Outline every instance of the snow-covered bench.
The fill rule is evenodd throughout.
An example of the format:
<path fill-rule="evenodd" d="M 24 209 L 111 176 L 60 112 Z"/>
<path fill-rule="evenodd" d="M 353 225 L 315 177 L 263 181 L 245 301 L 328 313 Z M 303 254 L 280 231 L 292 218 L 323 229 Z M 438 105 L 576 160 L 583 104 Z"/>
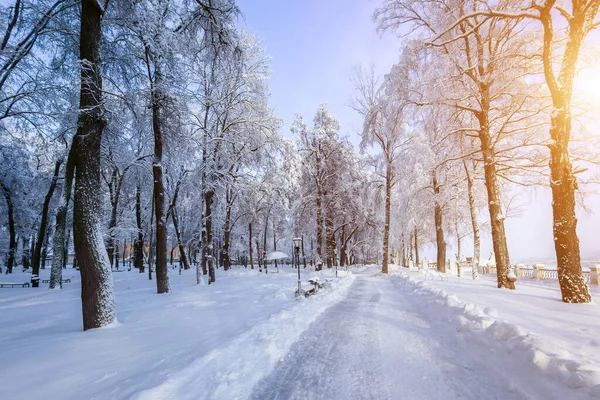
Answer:
<path fill-rule="evenodd" d="M 440 273 L 439 271 L 432 269 L 428 269 L 425 273 L 425 278 L 431 277 L 432 280 L 435 280 L 435 278 L 440 278 L 440 281 L 447 280 L 448 280 L 448 274 L 444 273 Z"/>
<path fill-rule="evenodd" d="M 69 278 L 65 279 L 63 279 L 61 280 L 61 284 L 64 283 L 71 283 L 71 279 Z M 45 279 L 41 281 L 43 282 L 41 283 L 50 283 L 50 279 Z"/>
<path fill-rule="evenodd" d="M 19 283 L 8 283 L 4 282 L 6 283 L 0 283 L 0 288 L 9 287 L 13 288 L 16 287 L 21 287 L 25 288 L 26 287 L 30 287 L 30 283 L 29 282 Z"/>

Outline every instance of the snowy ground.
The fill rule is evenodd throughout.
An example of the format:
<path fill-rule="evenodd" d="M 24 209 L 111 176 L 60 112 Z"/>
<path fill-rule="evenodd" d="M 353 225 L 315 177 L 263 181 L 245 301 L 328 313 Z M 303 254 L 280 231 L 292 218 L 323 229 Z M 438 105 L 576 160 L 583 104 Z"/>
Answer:
<path fill-rule="evenodd" d="M 422 276 L 418 271 L 407 271 L 398 267 L 396 281 L 413 291 L 413 295 L 420 300 L 423 312 L 435 315 L 455 330 L 466 341 L 477 347 L 485 348 L 495 355 L 502 353 L 509 354 L 514 362 L 530 368 L 529 376 L 537 376 L 546 381 L 551 381 L 566 389 L 562 398 L 600 398 L 600 308 L 597 303 L 585 304 L 565 304 L 561 300 L 557 281 L 541 281 L 523 278 L 517 282 L 517 290 L 513 291 L 497 289 L 495 279 L 484 275 L 478 283 L 468 278 L 450 278 L 446 280 Z M 600 300 L 599 287 L 591 286 L 592 296 Z"/>
<path fill-rule="evenodd" d="M 0 399 L 154 399 L 158 398 L 231 399 L 242 397 L 286 352 L 299 335 L 326 308 L 343 299 L 353 277 L 338 278 L 333 289 L 302 301 L 294 301 L 294 291 L 297 286 L 296 272 L 289 269 L 267 275 L 252 271 L 218 271 L 217 282 L 214 286 L 196 285 L 194 272 L 190 271 L 179 277 L 176 271 L 170 274 L 172 294 L 156 295 L 156 283 L 135 272 L 114 272 L 119 324 L 113 327 L 81 332 L 80 282 L 77 271 L 68 269 L 64 277 L 73 279 L 72 283 L 65 283 L 63 291 L 51 291 L 45 288 L 0 288 Z M 12 276 L 0 275 L 1 282 L 26 282 L 30 275 L 16 273 Z M 42 279 L 48 276 L 50 270 L 42 270 Z"/>
<path fill-rule="evenodd" d="M 565 305 L 558 300 L 556 288 L 521 281 L 516 292 L 495 289 L 492 281 L 425 281 L 414 272 L 398 271 L 388 276 L 380 275 L 376 266 L 334 280 L 333 288 L 306 300 L 293 300 L 296 277 L 291 269 L 266 276 L 253 271 L 219 271 L 216 286 L 195 285 L 193 273 L 170 275 L 173 294 L 155 295 L 155 283 L 133 272 L 115 272 L 119 325 L 81 333 L 78 273 L 69 269 L 66 276 L 75 278 L 62 292 L 39 289 L 0 289 L 0 399 L 345 399 L 585 399 L 600 395 L 600 374 L 596 336 L 600 331 L 598 305 Z M 1 276 L 0 281 L 26 281 L 26 275 L 9 277 Z"/>

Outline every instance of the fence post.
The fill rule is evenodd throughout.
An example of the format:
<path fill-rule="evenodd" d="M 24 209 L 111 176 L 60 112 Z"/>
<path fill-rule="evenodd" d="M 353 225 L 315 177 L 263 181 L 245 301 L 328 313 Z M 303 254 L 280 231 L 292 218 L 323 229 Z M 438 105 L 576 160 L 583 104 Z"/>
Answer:
<path fill-rule="evenodd" d="M 590 284 L 596 285 L 600 285 L 600 265 L 598 265 L 590 267 Z"/>
<path fill-rule="evenodd" d="M 429 269 L 429 261 L 427 260 L 423 260 L 422 263 L 422 268 L 426 273 Z"/>
<path fill-rule="evenodd" d="M 451 274 L 456 276 L 457 274 L 457 261 L 452 259 L 450 261 L 449 259 L 450 272 Z"/>
<path fill-rule="evenodd" d="M 516 276 L 519 278 L 523 277 L 523 267 L 525 267 L 525 265 L 523 264 L 517 264 L 515 268 L 516 270 Z"/>
<path fill-rule="evenodd" d="M 545 269 L 545 265 L 543 264 L 537 264 L 534 266 L 535 272 L 535 279 L 544 279 L 544 277 L 543 270 Z"/>

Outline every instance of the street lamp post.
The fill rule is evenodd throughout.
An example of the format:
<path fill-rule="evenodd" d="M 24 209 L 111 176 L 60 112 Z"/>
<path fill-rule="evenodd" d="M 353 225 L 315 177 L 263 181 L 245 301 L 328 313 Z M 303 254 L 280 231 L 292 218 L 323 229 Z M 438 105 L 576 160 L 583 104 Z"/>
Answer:
<path fill-rule="evenodd" d="M 300 265 L 300 256 L 299 256 L 301 241 L 303 240 L 300 238 L 294 238 L 293 240 L 295 253 L 295 257 L 298 275 L 298 288 L 296 292 L 296 297 L 300 297 L 303 293 L 301 287 Z"/>

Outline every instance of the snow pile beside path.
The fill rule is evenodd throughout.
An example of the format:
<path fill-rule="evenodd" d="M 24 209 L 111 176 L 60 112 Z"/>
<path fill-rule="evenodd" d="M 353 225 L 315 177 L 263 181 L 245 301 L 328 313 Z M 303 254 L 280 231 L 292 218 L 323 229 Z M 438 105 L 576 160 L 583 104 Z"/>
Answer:
<path fill-rule="evenodd" d="M 306 299 L 302 298 L 292 307 L 273 314 L 264 322 L 251 328 L 240 335 L 227 346 L 215 349 L 195 361 L 183 370 L 169 376 L 162 384 L 140 393 L 136 398 L 140 400 L 177 399 L 244 399 L 251 391 L 253 386 L 264 376 L 270 373 L 278 362 L 282 362 L 285 355 L 300 336 L 320 314 L 346 297 L 348 288 L 355 278 L 352 274 L 336 280 L 329 281 L 326 287 L 316 295 Z"/>
<path fill-rule="evenodd" d="M 392 278 L 395 283 L 407 284 L 413 286 L 415 295 L 423 298 L 424 303 L 439 317 L 441 311 L 446 317 L 448 322 L 455 325 L 456 331 L 462 334 L 467 342 L 480 344 L 488 348 L 492 352 L 503 352 L 519 359 L 523 362 L 533 366 L 544 375 L 552 379 L 562 382 L 570 389 L 588 389 L 591 396 L 600 398 L 600 367 L 591 362 L 560 348 L 553 343 L 544 342 L 535 335 L 525 331 L 517 325 L 497 318 L 498 314 L 496 310 L 490 307 L 482 309 L 478 305 L 463 302 L 454 295 L 446 293 L 446 291 L 429 285 L 423 281 L 407 276 L 396 276 Z"/>

